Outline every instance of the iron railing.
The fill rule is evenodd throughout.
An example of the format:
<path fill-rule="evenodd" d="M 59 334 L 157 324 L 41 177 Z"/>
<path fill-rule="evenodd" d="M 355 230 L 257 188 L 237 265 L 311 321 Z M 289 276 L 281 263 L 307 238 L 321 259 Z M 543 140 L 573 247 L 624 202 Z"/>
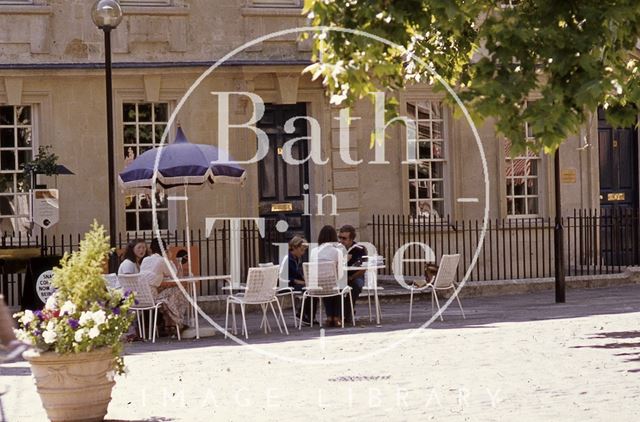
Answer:
<path fill-rule="evenodd" d="M 554 277 L 554 218 L 518 218 L 494 219 L 487 221 L 485 234 L 481 245 L 483 220 L 469 220 L 453 221 L 448 217 L 442 219 L 426 218 L 416 218 L 404 215 L 374 215 L 371 224 L 372 242 L 377 248 L 379 254 L 385 257 L 387 265 L 383 273 L 391 276 L 393 258 L 400 247 L 411 242 L 420 242 L 430 247 L 436 255 L 437 262 L 443 254 L 461 253 L 461 263 L 457 274 L 460 280 L 471 266 L 474 255 L 478 255 L 476 264 L 471 270 L 468 280 L 504 280 Z M 597 210 L 575 210 L 571 215 L 563 217 L 565 272 L 567 276 L 608 274 L 623 272 L 626 266 L 640 263 L 640 251 L 638 247 L 639 219 L 638 211 L 626 208 Z M 424 272 L 424 252 L 418 245 L 406 249 L 404 256 L 406 260 L 402 269 L 404 276 L 421 276 Z"/>

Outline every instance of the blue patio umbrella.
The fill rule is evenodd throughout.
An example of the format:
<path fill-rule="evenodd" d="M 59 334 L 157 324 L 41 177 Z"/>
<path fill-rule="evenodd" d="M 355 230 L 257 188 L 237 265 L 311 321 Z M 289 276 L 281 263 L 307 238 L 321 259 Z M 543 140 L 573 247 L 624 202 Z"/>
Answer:
<path fill-rule="evenodd" d="M 220 162 L 221 150 L 215 146 L 202 144 L 191 144 L 186 138 L 180 126 L 178 126 L 175 139 L 173 143 L 154 148 L 145 152 L 133 160 L 119 175 L 120 186 L 127 190 L 149 190 L 154 191 L 158 185 L 166 189 L 178 187 L 184 187 L 185 197 L 187 196 L 187 187 L 221 183 L 243 185 L 246 179 L 246 171 L 230 159 Z M 185 199 L 185 208 L 187 231 L 187 244 L 190 244 L 189 233 L 189 222 L 188 201 Z M 189 258 L 189 271 L 191 274 L 191 262 Z"/>
<path fill-rule="evenodd" d="M 139 156 L 123 171 L 119 173 L 120 184 L 124 189 L 152 188 L 154 173 L 156 177 L 156 183 L 165 188 L 190 185 L 203 185 L 207 183 L 220 183 L 243 184 L 246 179 L 246 171 L 230 160 L 225 162 L 220 161 L 220 150 L 216 147 L 211 145 L 195 144 L 188 142 L 181 128 L 178 127 L 176 137 L 173 143 L 154 148 L 145 152 Z"/>

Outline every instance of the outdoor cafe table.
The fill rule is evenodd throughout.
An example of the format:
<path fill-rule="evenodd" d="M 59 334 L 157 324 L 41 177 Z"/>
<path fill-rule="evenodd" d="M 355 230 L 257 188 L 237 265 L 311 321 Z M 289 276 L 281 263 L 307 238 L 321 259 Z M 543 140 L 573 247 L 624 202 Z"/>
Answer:
<path fill-rule="evenodd" d="M 368 291 L 369 296 L 372 289 L 374 293 L 375 308 L 376 312 L 376 324 L 379 325 L 381 324 L 381 315 L 379 303 L 377 282 L 378 278 L 378 271 L 386 267 L 383 265 L 364 265 L 360 266 L 344 266 L 345 271 L 366 271 L 365 278 L 365 285 L 363 289 Z M 371 310 L 369 306 L 369 314 L 371 320 Z M 369 302 L 371 297 L 368 297 Z"/>
<path fill-rule="evenodd" d="M 192 309 L 191 316 L 195 324 L 196 338 L 200 339 L 198 314 L 197 295 L 197 291 L 196 287 L 197 283 L 203 281 L 224 280 L 228 280 L 232 277 L 229 275 L 210 275 L 208 276 L 202 275 L 194 276 L 181 277 L 176 280 L 170 279 L 163 281 L 163 283 L 172 284 L 180 283 L 190 285 L 192 301 Z"/>

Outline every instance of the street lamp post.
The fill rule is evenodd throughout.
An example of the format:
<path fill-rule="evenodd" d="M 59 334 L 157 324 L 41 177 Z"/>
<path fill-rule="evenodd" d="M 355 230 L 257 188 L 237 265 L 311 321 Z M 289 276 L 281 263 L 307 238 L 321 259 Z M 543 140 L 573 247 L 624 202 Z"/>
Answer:
<path fill-rule="evenodd" d="M 117 235 L 116 230 L 116 209 L 115 190 L 116 186 L 113 120 L 112 70 L 111 55 L 111 30 L 117 27 L 121 21 L 123 14 L 118 0 L 99 0 L 94 3 L 91 15 L 95 25 L 104 32 L 105 73 L 106 89 L 107 137 L 108 170 L 109 188 L 109 227 L 110 245 L 113 251 L 109 257 L 109 272 L 117 272 L 117 257 L 115 253 L 116 239 Z"/>

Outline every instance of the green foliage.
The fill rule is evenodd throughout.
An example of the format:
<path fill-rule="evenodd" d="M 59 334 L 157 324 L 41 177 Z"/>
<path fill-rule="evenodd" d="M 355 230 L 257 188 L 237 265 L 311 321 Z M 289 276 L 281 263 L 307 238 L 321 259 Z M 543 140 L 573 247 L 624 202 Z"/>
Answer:
<path fill-rule="evenodd" d="M 16 332 L 20 339 L 28 342 L 41 351 L 53 351 L 61 354 L 87 352 L 102 347 L 109 347 L 114 355 L 114 371 L 120 374 L 124 372 L 124 364 L 122 356 L 122 336 L 128 329 L 133 319 L 133 314 L 128 311 L 135 301 L 133 294 L 119 290 L 107 288 L 102 275 L 105 262 L 110 251 L 109 244 L 104 228 L 94 221 L 90 230 L 80 244 L 79 250 L 62 258 L 59 268 L 54 268 L 53 284 L 57 290 L 49 299 L 43 310 L 34 312 L 28 310 L 15 315 L 19 320 L 19 328 Z"/>
<path fill-rule="evenodd" d="M 49 176 L 57 174 L 57 161 L 59 157 L 51 151 L 52 147 L 49 145 L 44 146 L 39 146 L 37 155 L 30 161 L 24 164 L 23 170 L 24 176 L 29 176 L 32 174 L 43 174 Z"/>
<path fill-rule="evenodd" d="M 640 2 L 633 0 L 604 1 L 598 0 L 561 1 L 553 0 L 521 0 L 512 2 L 493 0 L 305 0 L 305 11 L 315 25 L 356 29 L 369 32 L 398 44 L 403 48 L 395 48 L 362 36 L 328 31 L 314 34 L 314 64 L 307 69 L 316 78 L 322 78 L 334 102 L 349 105 L 382 89 L 397 90 L 416 82 L 433 84 L 436 91 L 444 88 L 434 78 L 431 68 L 456 90 L 476 121 L 489 117 L 495 118 L 497 130 L 512 141 L 514 154 L 520 152 L 527 146 L 535 150 L 553 151 L 571 134 L 576 133 L 598 106 L 607 107 L 607 117 L 614 126 L 634 124 L 637 112 L 633 104 L 640 104 L 640 80 L 637 61 L 632 54 L 640 34 Z M 525 142 L 524 122 L 530 122 L 536 138 L 533 144 Z M 411 55 L 423 59 L 427 67 L 410 60 Z"/>
<path fill-rule="evenodd" d="M 77 305 L 81 310 L 95 302 L 107 300 L 110 293 L 106 290 L 103 275 L 104 268 L 110 251 L 109 240 L 104 228 L 94 220 L 91 229 L 80 243 L 78 251 L 72 254 L 66 253 L 61 260 L 59 267 L 53 269 L 54 274 L 52 279 L 52 283 L 56 289 L 59 300 L 63 302 L 68 300 Z"/>

